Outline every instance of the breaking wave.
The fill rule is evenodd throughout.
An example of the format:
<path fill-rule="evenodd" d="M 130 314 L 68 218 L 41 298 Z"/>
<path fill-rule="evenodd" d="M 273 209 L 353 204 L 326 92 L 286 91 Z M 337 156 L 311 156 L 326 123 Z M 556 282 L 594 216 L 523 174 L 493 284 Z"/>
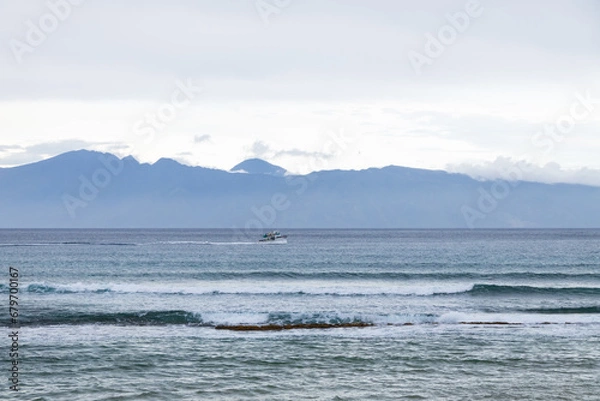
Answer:
<path fill-rule="evenodd" d="M 207 327 L 236 330 L 236 327 L 251 330 L 269 330 L 303 328 L 333 328 L 374 326 L 378 327 L 428 325 L 536 325 L 559 324 L 600 324 L 598 308 L 587 310 L 578 307 L 579 312 L 574 312 L 567 309 L 564 314 L 550 312 L 549 314 L 533 313 L 476 313 L 450 312 L 439 315 L 429 313 L 376 315 L 329 312 L 300 313 L 294 312 L 245 312 L 239 313 L 217 312 L 193 312 L 184 310 L 113 312 L 86 312 L 55 310 L 44 310 L 33 314 L 23 315 L 20 319 L 20 324 L 24 326 L 89 325 L 148 326 L 181 325 Z"/>
<path fill-rule="evenodd" d="M 329 282 L 325 281 L 243 281 L 223 280 L 221 281 L 202 281 L 195 283 L 125 283 L 121 284 L 109 283 L 80 283 L 62 284 L 34 283 L 27 285 L 24 289 L 27 293 L 48 294 L 101 293 L 139 294 L 216 295 L 234 294 L 239 295 L 291 295 L 364 296 L 374 295 L 403 296 L 446 296 L 463 294 L 476 297 L 485 296 L 499 297 L 511 295 L 529 296 L 542 295 L 546 296 L 557 295 L 588 296 L 600 295 L 600 287 L 580 287 L 515 286 L 509 285 L 458 283 L 422 284 L 396 284 L 383 281 L 360 282 L 352 281 Z M 8 292 L 8 286 L 0 283 L 0 292 L 4 293 Z"/>

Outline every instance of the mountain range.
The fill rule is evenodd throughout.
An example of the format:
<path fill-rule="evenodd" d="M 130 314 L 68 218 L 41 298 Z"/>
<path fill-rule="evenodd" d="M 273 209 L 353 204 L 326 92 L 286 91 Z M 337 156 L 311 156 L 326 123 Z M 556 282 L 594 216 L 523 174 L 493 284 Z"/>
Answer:
<path fill-rule="evenodd" d="M 502 228 L 525 227 L 531 228 L 600 227 L 600 188 L 574 184 L 548 184 L 519 181 L 478 181 L 466 175 L 437 171 L 394 166 L 361 170 L 335 170 L 314 172 L 306 175 L 291 175 L 282 168 L 258 159 L 244 161 L 228 171 L 183 165 L 171 159 L 161 159 L 152 164 L 140 163 L 132 157 L 119 158 L 111 154 L 85 150 L 65 153 L 43 161 L 16 167 L 0 169 L 0 228 L 118 228 L 147 227 L 172 228 L 232 228 L 240 231 L 263 230 L 274 228 Z"/>

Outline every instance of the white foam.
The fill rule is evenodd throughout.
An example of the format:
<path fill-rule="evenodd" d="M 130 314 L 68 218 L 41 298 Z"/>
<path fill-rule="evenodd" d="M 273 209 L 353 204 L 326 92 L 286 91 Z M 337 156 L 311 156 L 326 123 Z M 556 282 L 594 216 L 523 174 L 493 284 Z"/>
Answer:
<path fill-rule="evenodd" d="M 475 313 L 449 312 L 441 316 L 437 319 L 437 323 L 444 324 L 487 323 L 500 323 L 529 325 L 552 324 L 600 324 L 600 314 L 546 314 L 506 313 Z"/>
<path fill-rule="evenodd" d="M 424 296 L 438 294 L 450 294 L 466 292 L 473 288 L 473 284 L 463 283 L 436 285 L 414 283 L 410 285 L 399 284 L 382 281 L 359 282 L 355 281 L 317 281 L 313 280 L 295 281 L 288 281 L 230 280 L 221 280 L 217 281 L 206 281 L 162 283 L 149 282 L 143 283 L 86 283 L 80 282 L 68 284 L 34 283 L 38 285 L 52 287 L 61 292 L 87 292 L 110 291 L 120 293 L 192 294 L 200 295 L 205 294 L 301 294 L 324 295 L 411 295 Z"/>
<path fill-rule="evenodd" d="M 209 313 L 204 312 L 201 314 L 203 323 L 213 325 L 237 325 L 246 324 L 255 325 L 268 323 L 269 313 L 246 313 L 208 312 Z"/>

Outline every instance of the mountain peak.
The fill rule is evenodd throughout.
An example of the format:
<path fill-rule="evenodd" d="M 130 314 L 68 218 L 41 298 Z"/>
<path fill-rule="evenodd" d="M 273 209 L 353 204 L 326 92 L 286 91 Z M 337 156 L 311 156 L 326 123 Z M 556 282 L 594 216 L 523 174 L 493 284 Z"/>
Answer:
<path fill-rule="evenodd" d="M 171 158 L 162 157 L 153 164 L 153 165 L 168 166 L 179 166 L 182 164 Z"/>
<path fill-rule="evenodd" d="M 274 165 L 263 160 L 257 158 L 253 158 L 244 161 L 240 163 L 233 167 L 230 171 L 233 172 L 239 171 L 243 171 L 249 174 L 264 174 L 278 176 L 282 176 L 286 173 L 285 169 L 279 166 Z"/>

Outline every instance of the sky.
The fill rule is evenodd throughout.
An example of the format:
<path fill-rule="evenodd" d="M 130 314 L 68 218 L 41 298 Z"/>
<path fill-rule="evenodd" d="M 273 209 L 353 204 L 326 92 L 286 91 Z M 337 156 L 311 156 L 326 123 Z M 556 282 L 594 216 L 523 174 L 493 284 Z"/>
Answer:
<path fill-rule="evenodd" d="M 328 169 L 358 169 L 394 165 L 461 172 L 483 178 L 503 177 L 516 169 L 520 178 L 549 182 L 576 182 L 600 185 L 600 4 L 597 0 L 553 1 L 434 0 L 430 1 L 378 0 L 139 0 L 36 0 L 18 1 L 0 0 L 0 167 L 8 167 L 34 162 L 71 150 L 86 149 L 108 152 L 152 163 L 164 156 L 187 164 L 227 170 L 247 158 L 258 157 L 297 173 Z"/>

